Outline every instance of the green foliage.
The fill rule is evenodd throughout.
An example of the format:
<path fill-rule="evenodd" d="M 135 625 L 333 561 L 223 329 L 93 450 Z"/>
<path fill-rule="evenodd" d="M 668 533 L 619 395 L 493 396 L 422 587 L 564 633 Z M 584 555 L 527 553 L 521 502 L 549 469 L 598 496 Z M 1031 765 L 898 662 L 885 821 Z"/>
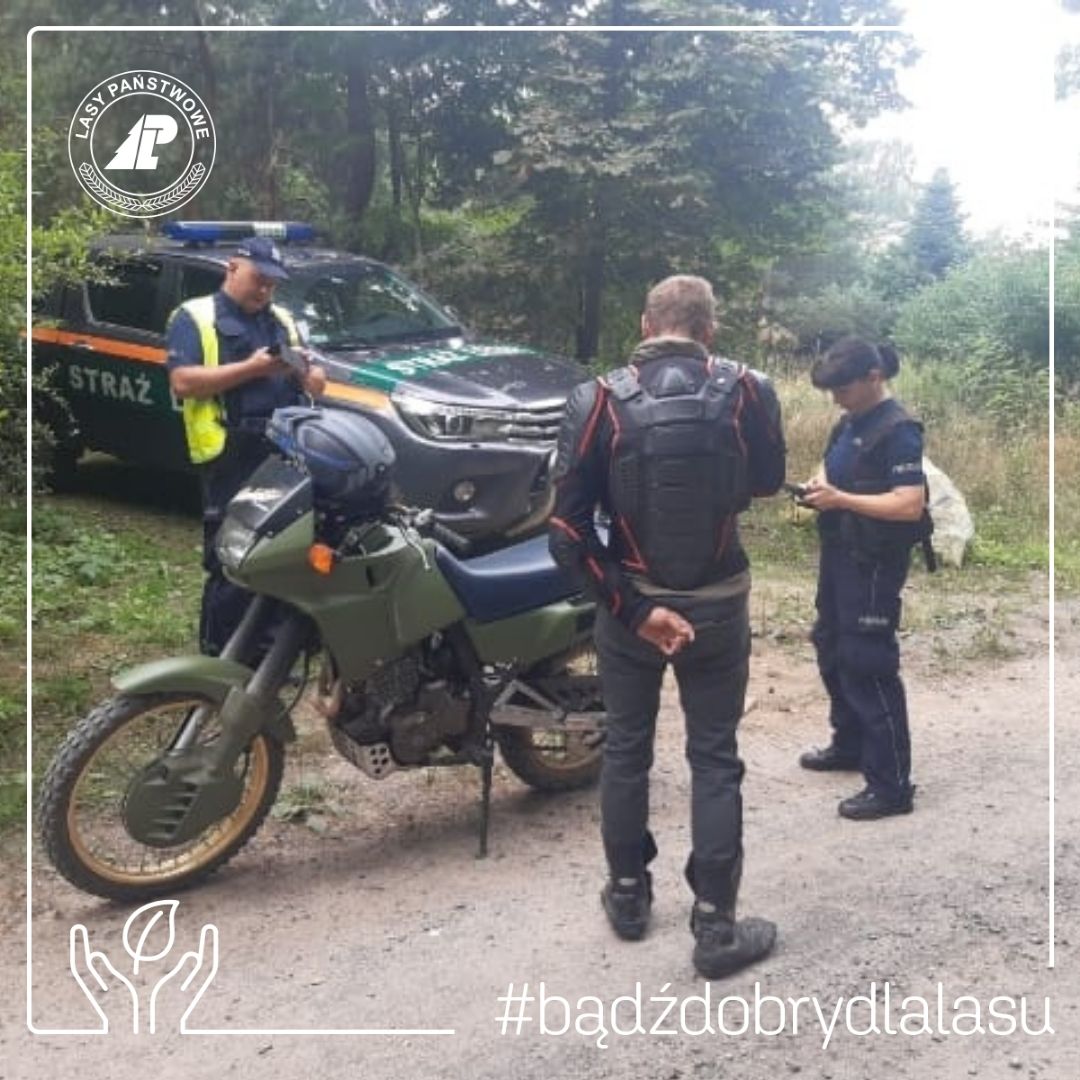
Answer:
<path fill-rule="evenodd" d="M 877 342 L 887 336 L 895 315 L 895 308 L 867 284 L 861 282 L 846 286 L 830 284 L 816 294 L 798 296 L 788 301 L 777 303 L 774 308 L 775 318 L 796 337 L 801 350 L 815 353 L 823 351 L 839 338 L 849 335 L 860 336 Z"/>
<path fill-rule="evenodd" d="M 25 670 L 22 665 L 25 645 L 26 588 L 25 569 L 25 517 L 22 501 L 8 497 L 0 497 L 0 540 L 6 557 L 0 565 L 0 826 L 21 819 L 25 806 Z"/>
<path fill-rule="evenodd" d="M 1045 414 L 1048 398 L 1047 370 L 1049 306 L 1047 260 L 1045 252 L 1012 248 L 987 252 L 913 295 L 900 309 L 894 337 L 902 351 L 940 364 L 945 378 L 959 384 L 970 405 L 985 410 L 1001 422 L 1010 423 Z"/>
<path fill-rule="evenodd" d="M 22 157 L 14 153 L 0 151 L 0 493 L 16 493 L 22 490 L 25 471 L 25 347 L 19 332 L 25 323 L 25 218 L 22 212 Z"/>
<path fill-rule="evenodd" d="M 534 295 L 543 287 L 571 301 L 555 318 L 573 326 L 576 356 L 582 359 L 610 352 L 601 345 L 600 302 L 611 282 L 635 282 L 640 297 L 648 283 L 673 272 L 706 272 L 727 304 L 738 304 L 757 292 L 768 261 L 797 251 L 818 234 L 828 220 L 840 142 L 820 102 L 827 97 L 834 112 L 847 115 L 866 107 L 853 93 L 854 84 L 875 79 L 882 104 L 894 90 L 885 57 L 845 57 L 850 66 L 839 63 L 844 50 L 834 39 L 801 37 L 574 34 L 554 37 L 544 44 L 537 73 L 515 129 L 521 144 L 512 161 L 535 204 L 524 225 L 529 235 L 547 237 L 547 258 L 522 266 L 521 273 L 534 275 Z M 632 15 L 634 4 L 619 7 Z"/>
<path fill-rule="evenodd" d="M 202 578 L 199 557 L 199 527 L 197 519 L 173 518 L 147 511 L 130 512 L 104 509 L 83 499 L 42 496 L 35 499 L 33 522 L 34 731 L 35 771 L 40 770 L 71 723 L 108 692 L 108 678 L 115 670 L 134 661 L 195 649 L 196 622 Z M 16 716 L 6 733 L 0 730 L 0 766 L 14 771 L 25 748 L 21 716 Z M 0 713 L 5 695 L 13 696 L 22 689 L 22 671 L 7 678 L 0 665 Z M 21 545 L 12 520 L 12 533 L 0 533 L 21 581 L 25 564 L 15 558 Z M 24 614 L 13 607 L 1 609 L 13 619 Z M 0 793 L 0 824 L 4 821 L 3 797 Z"/>
<path fill-rule="evenodd" d="M 875 270 L 876 284 L 882 294 L 891 300 L 900 300 L 941 278 L 951 269 L 960 265 L 969 257 L 969 245 L 963 230 L 963 219 L 954 187 L 946 171 L 942 169 L 937 171 L 922 191 L 916 204 L 912 220 L 899 244 L 886 251 Z"/>
<path fill-rule="evenodd" d="M 770 260 L 799 252 L 832 219 L 833 165 L 839 157 L 838 122 L 858 123 L 899 104 L 894 70 L 910 59 L 910 44 L 900 35 L 422 34 L 369 35 L 169 34 L 170 20 L 238 25 L 283 21 L 355 21 L 357 14 L 349 0 L 328 0 L 315 11 L 295 0 L 243 0 L 227 6 L 161 6 L 161 31 L 114 35 L 39 34 L 34 41 L 35 214 L 49 221 L 79 197 L 62 138 L 73 94 L 106 71 L 138 66 L 151 54 L 159 66 L 192 83 L 203 95 L 230 149 L 185 217 L 312 218 L 336 244 L 411 266 L 425 281 L 448 281 L 457 307 L 478 309 L 480 323 L 512 324 L 535 343 L 612 361 L 624 351 L 648 285 L 671 271 L 700 271 L 713 278 L 737 328 L 756 323 L 761 281 Z M 832 19 L 888 24 L 898 13 L 886 0 L 821 5 L 817 0 L 761 0 L 721 5 L 685 0 L 606 0 L 584 8 L 568 0 L 450 0 L 434 7 L 419 0 L 381 0 L 370 20 L 408 24 L 504 24 L 584 22 L 651 25 L 718 21 L 803 24 Z M 94 15 L 119 23 L 145 21 L 137 0 L 112 0 Z M 27 0 L 15 0 L 6 25 L 21 30 L 32 14 Z M 53 0 L 53 15 L 78 23 L 75 0 Z M 528 209 L 514 221 L 482 224 L 508 204 Z M 752 336 L 740 331 L 726 336 L 725 348 L 752 346 Z M 15 32 L 2 45 L 14 61 Z"/>
<path fill-rule="evenodd" d="M 26 377 L 25 340 L 22 335 L 26 320 L 26 223 L 24 205 L 25 155 L 14 150 L 0 150 L 0 493 L 22 493 L 26 471 Z M 32 236 L 34 248 L 31 289 L 35 301 L 66 283 L 101 274 L 90 268 L 89 245 L 91 237 L 113 220 L 107 212 L 84 201 L 60 211 L 51 221 L 35 223 Z M 31 431 L 35 471 L 31 484 L 39 489 L 57 442 L 45 418 L 46 413 L 56 416 L 65 410 L 47 375 L 35 376 L 32 389 L 35 399 L 35 416 Z"/>
<path fill-rule="evenodd" d="M 67 516 L 44 507 L 34 513 L 34 624 L 48 627 L 53 638 L 58 626 L 86 632 L 106 633 L 117 643 L 148 634 L 179 647 L 190 642 L 192 613 L 197 606 L 198 562 L 191 551 L 166 553 L 151 539 L 107 527 L 101 520 L 77 525 Z"/>

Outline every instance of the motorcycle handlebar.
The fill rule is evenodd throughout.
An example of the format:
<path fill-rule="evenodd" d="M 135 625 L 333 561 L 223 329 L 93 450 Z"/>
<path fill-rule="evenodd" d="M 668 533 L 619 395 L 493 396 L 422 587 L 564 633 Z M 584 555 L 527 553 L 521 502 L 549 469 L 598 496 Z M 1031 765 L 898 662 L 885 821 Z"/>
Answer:
<path fill-rule="evenodd" d="M 408 507 L 397 506 L 390 508 L 393 515 L 422 534 L 432 537 L 455 554 L 465 557 L 473 550 L 471 541 L 435 519 L 433 511 L 429 509 L 417 510 Z"/>
<path fill-rule="evenodd" d="M 470 541 L 453 530 L 437 521 L 433 520 L 430 525 L 431 535 L 456 555 L 466 556 L 472 551 L 472 545 Z"/>

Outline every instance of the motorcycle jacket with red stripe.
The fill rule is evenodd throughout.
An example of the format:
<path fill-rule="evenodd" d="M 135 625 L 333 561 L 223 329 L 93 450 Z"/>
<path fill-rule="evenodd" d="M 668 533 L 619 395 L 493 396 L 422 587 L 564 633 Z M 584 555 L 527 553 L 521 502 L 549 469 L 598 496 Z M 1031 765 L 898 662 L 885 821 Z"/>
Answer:
<path fill-rule="evenodd" d="M 742 573 L 749 565 L 738 536 L 736 517 L 753 496 L 775 494 L 784 479 L 785 453 L 778 400 L 766 376 L 713 357 L 698 343 L 673 337 L 643 341 L 626 368 L 577 387 L 567 403 L 554 472 L 556 496 L 549 534 L 552 554 L 628 627 L 635 630 L 657 602 L 634 587 L 634 578 L 643 578 L 662 588 L 687 591 Z M 606 545 L 595 530 L 595 513 L 599 507 L 612 521 Z"/>

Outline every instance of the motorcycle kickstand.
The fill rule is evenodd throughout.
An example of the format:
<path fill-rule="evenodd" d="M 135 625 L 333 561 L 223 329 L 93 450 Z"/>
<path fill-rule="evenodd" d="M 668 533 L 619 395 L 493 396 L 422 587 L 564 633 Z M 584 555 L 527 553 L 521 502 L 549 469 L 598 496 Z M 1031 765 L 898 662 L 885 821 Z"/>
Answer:
<path fill-rule="evenodd" d="M 480 754 L 481 778 L 482 782 L 481 797 L 478 859 L 487 858 L 490 814 L 492 779 L 494 758 L 494 749 L 490 739 L 485 742 Z"/>

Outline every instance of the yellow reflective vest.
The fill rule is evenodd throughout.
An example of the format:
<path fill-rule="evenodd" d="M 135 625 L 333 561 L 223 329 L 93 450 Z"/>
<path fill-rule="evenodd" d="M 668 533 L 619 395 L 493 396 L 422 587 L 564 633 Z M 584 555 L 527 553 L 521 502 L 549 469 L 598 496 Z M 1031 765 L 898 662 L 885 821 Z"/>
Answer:
<path fill-rule="evenodd" d="M 183 417 L 189 456 L 193 463 L 202 464 L 217 458 L 224 450 L 226 438 L 224 403 L 220 397 L 198 399 L 185 397 L 182 403 Z M 186 301 L 176 309 L 170 319 L 180 310 L 186 311 L 194 322 L 200 337 L 203 367 L 217 367 L 219 362 L 219 348 L 215 320 L 215 293 Z M 291 345 L 296 346 L 300 343 L 295 321 L 288 309 L 272 303 L 269 309 L 285 330 Z"/>

